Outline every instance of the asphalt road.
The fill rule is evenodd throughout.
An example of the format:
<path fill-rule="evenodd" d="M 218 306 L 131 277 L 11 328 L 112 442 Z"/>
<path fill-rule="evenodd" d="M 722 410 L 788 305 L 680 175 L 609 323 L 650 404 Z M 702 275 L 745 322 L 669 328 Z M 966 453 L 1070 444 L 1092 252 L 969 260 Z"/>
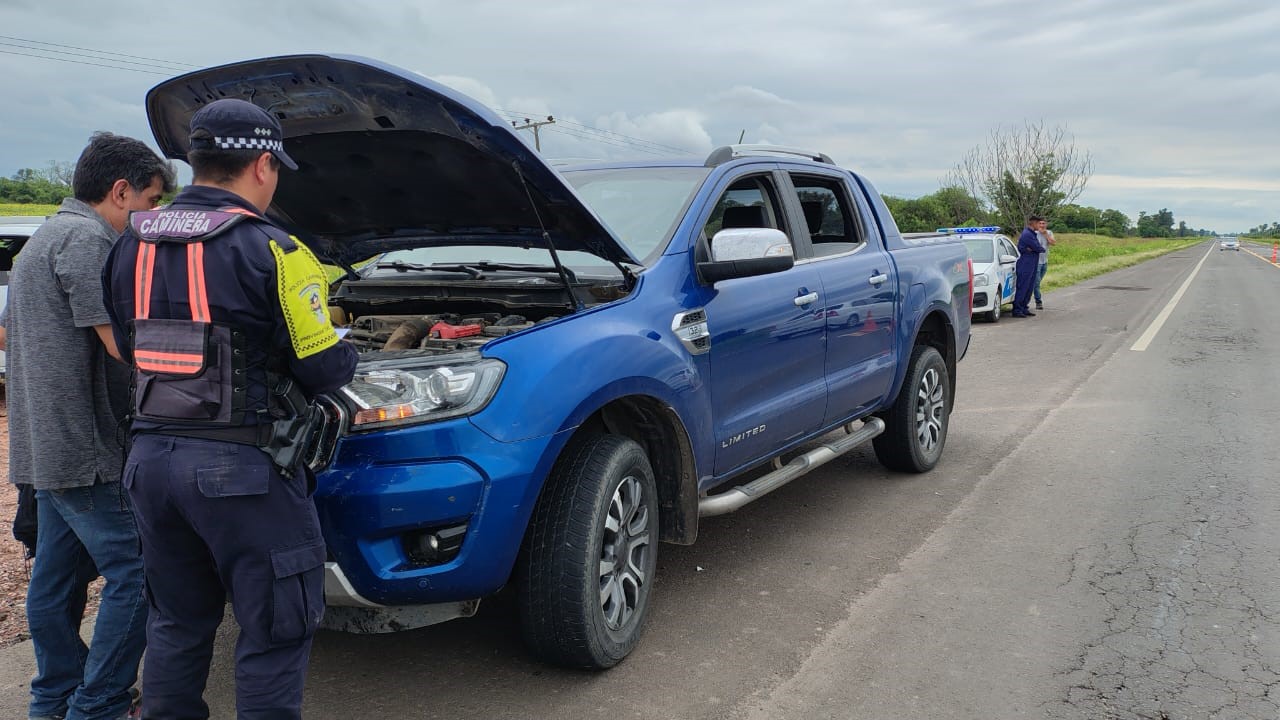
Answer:
<path fill-rule="evenodd" d="M 957 406 L 943 463 L 923 476 L 887 474 L 867 451 L 852 453 L 730 516 L 705 520 L 696 546 L 662 546 L 650 625 L 639 647 L 623 664 L 605 673 L 566 672 L 532 662 L 520 644 L 510 597 L 488 600 L 475 618 L 393 635 L 367 636 L 322 633 L 315 644 L 305 711 L 312 718 L 996 718 L 1280 718 L 1280 493 L 1272 469 L 1280 458 L 1272 433 L 1280 424 L 1280 379 L 1269 365 L 1280 353 L 1280 270 L 1250 252 L 1220 252 L 1207 243 L 1046 295 L 1047 308 L 1036 317 L 975 325 L 973 346 L 960 367 Z M 207 694 L 216 717 L 233 717 L 232 636 L 223 632 Z M 7 681 L 0 714 L 16 717 L 21 706 Z M 1142 351 L 1131 349 L 1160 316 L 1167 317 Z M 1175 307 L 1162 312 L 1195 271 Z"/>

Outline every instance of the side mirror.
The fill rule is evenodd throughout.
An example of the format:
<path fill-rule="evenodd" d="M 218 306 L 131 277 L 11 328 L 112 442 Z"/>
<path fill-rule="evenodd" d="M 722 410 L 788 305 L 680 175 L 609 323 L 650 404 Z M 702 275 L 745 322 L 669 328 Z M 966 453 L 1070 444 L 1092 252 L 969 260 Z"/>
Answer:
<path fill-rule="evenodd" d="M 711 260 L 697 263 L 698 273 L 703 281 L 710 284 L 723 280 L 782 272 L 793 267 L 794 259 L 790 242 L 784 233 L 779 230 L 770 228 L 733 228 L 718 231 L 710 242 Z"/>
<path fill-rule="evenodd" d="M 1015 263 L 1017 260 L 1016 256 L 1005 254 L 1001 254 L 999 260 L 1001 264 Z"/>

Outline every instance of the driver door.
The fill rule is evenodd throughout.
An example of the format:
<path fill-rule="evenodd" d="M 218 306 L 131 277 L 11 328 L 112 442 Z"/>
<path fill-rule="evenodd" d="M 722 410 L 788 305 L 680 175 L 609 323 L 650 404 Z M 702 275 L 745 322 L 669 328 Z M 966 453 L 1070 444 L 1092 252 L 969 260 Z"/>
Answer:
<path fill-rule="evenodd" d="M 784 272 L 717 282 L 705 308 L 711 336 L 710 379 L 716 449 L 713 473 L 719 477 L 771 456 L 778 448 L 818 429 L 825 415 L 826 393 L 822 280 L 813 264 L 798 264 Z M 792 240 L 793 254 L 801 252 L 780 201 L 778 178 L 771 171 L 740 176 L 728 184 L 708 212 L 704 228 L 707 240 L 722 228 L 766 227 L 782 230 Z"/>

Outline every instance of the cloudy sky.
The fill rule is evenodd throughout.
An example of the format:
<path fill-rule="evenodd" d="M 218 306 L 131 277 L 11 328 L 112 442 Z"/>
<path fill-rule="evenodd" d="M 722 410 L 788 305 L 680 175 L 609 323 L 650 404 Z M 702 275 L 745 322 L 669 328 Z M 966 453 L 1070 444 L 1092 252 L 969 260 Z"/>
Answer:
<path fill-rule="evenodd" d="M 1231 232 L 1280 219 L 1280 7 L 1276 0 L 907 0 L 667 1 L 637 3 L 384 0 L 363 4 L 332 0 L 278 0 L 112 4 L 86 0 L 0 0 L 0 175 L 75 159 L 91 131 L 105 129 L 151 140 L 141 104 L 147 88 L 184 69 L 292 52 L 337 52 L 370 56 L 433 77 L 489 105 L 506 118 L 555 116 L 558 122 L 539 131 L 545 156 L 605 159 L 683 151 L 700 155 L 738 140 L 813 148 L 870 177 L 884 193 L 914 198 L 934 191 L 952 166 L 997 128 L 1034 123 L 1065 127 L 1094 160 L 1095 173 L 1079 202 L 1136 214 L 1166 207 L 1192 227 Z"/>

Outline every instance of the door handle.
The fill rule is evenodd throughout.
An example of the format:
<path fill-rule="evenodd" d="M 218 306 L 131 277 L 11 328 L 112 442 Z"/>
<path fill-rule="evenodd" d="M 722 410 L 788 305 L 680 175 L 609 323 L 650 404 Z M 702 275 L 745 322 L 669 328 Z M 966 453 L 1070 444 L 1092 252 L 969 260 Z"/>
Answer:
<path fill-rule="evenodd" d="M 803 306 L 817 301 L 819 297 L 818 292 L 810 292 L 810 293 L 796 297 L 793 302 L 797 306 Z"/>
<path fill-rule="evenodd" d="M 888 275 L 882 273 L 869 277 L 869 283 L 873 285 L 878 285 L 883 283 L 888 280 Z"/>

